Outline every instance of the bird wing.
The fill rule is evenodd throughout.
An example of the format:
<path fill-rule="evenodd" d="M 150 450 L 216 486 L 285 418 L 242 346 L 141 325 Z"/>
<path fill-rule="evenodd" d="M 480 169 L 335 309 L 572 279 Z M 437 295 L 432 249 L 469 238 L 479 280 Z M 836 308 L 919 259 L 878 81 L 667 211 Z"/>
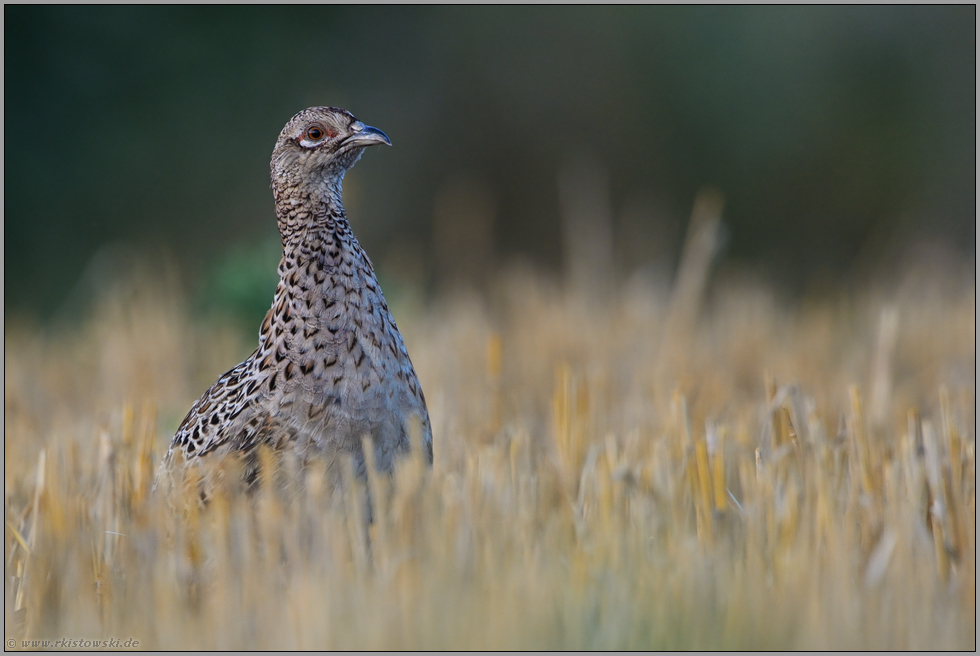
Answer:
<path fill-rule="evenodd" d="M 250 357 L 220 377 L 190 409 L 175 434 L 170 447 L 170 451 L 181 450 L 185 458 L 200 457 L 227 445 L 237 450 L 245 450 L 257 443 L 256 439 L 264 427 L 264 417 L 255 392 L 261 384 L 260 376 L 256 374 Z"/>

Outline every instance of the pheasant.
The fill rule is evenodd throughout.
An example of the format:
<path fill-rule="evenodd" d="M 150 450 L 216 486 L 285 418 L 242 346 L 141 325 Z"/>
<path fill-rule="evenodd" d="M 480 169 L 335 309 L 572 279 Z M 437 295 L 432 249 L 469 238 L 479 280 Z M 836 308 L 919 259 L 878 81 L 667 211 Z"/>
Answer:
<path fill-rule="evenodd" d="M 356 474 L 365 476 L 364 436 L 372 437 L 374 462 L 379 471 L 390 472 L 398 457 L 410 451 L 410 435 L 417 430 L 425 459 L 432 464 L 432 438 L 425 398 L 401 335 L 388 308 L 372 264 L 352 232 L 342 201 L 343 177 L 369 146 L 392 143 L 381 130 L 365 125 L 345 110 L 332 107 L 313 107 L 297 113 L 281 131 L 271 158 L 271 179 L 283 252 L 278 271 L 280 278 L 271 307 L 261 325 L 258 348 L 243 362 L 220 377 L 191 408 L 179 427 L 164 458 L 157 479 L 172 475 L 175 461 L 183 461 L 183 467 L 216 462 L 233 453 L 249 456 L 263 443 L 277 452 L 289 450 L 304 462 L 315 456 L 332 462 L 345 453 L 353 459 Z"/>

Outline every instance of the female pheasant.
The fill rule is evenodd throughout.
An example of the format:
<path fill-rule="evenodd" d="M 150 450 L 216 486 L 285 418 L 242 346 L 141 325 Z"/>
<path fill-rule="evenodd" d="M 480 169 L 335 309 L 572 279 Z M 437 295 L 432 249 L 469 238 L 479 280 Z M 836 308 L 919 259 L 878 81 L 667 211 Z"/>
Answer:
<path fill-rule="evenodd" d="M 262 443 L 276 450 L 290 449 L 302 459 L 324 457 L 331 461 L 341 454 L 351 455 L 358 473 L 364 475 L 363 437 L 372 437 L 376 467 L 389 472 L 398 456 L 410 450 L 409 434 L 417 429 L 427 462 L 432 463 L 431 431 L 424 395 L 400 333 L 389 310 L 370 261 L 351 231 L 342 202 L 342 179 L 368 146 L 391 143 L 382 131 L 361 123 L 344 109 L 314 106 L 295 115 L 280 133 L 271 158 L 271 176 L 283 254 L 278 270 L 280 278 L 272 305 L 261 326 L 258 348 L 243 362 L 219 378 L 191 408 L 178 429 L 161 466 L 161 475 L 172 470 L 177 452 L 185 464 L 215 462 L 231 452 L 248 453 Z"/>

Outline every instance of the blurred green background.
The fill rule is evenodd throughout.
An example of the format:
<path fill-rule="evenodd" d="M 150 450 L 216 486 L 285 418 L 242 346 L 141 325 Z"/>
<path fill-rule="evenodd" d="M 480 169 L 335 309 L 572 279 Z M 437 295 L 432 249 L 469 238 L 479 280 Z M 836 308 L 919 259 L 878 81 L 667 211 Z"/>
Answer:
<path fill-rule="evenodd" d="M 389 296 L 402 284 L 433 291 L 445 277 L 466 277 L 478 285 L 514 259 L 554 273 L 562 270 L 560 175 L 567 162 L 585 161 L 605 183 L 617 274 L 622 278 L 647 270 L 672 271 L 697 189 L 711 184 L 726 195 L 724 262 L 759 272 L 790 293 L 848 280 L 868 267 L 895 265 L 909 245 L 938 242 L 975 257 L 975 7 L 483 7 L 101 8 L 6 6 L 5 17 L 5 310 L 47 317 L 57 314 L 87 275 L 96 279 L 114 253 L 156 254 L 175 264 L 184 285 L 211 307 L 226 307 L 256 325 L 272 298 L 278 247 L 267 162 L 279 130 L 296 111 L 311 105 L 339 105 L 390 135 L 395 148 L 371 150 L 347 178 L 346 201 L 355 231 L 377 265 Z"/>

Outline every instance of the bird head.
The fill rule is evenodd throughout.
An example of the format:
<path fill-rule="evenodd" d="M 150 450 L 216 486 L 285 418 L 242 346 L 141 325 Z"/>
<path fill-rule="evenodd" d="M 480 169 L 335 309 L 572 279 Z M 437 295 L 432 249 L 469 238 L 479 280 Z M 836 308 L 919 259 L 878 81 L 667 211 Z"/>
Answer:
<path fill-rule="evenodd" d="M 292 185 L 304 185 L 338 187 L 344 173 L 356 163 L 366 147 L 380 144 L 391 145 L 389 138 L 381 130 L 364 124 L 346 110 L 333 107 L 312 107 L 299 112 L 286 125 L 280 134 L 273 152 L 271 167 L 274 186 L 279 181 Z"/>

